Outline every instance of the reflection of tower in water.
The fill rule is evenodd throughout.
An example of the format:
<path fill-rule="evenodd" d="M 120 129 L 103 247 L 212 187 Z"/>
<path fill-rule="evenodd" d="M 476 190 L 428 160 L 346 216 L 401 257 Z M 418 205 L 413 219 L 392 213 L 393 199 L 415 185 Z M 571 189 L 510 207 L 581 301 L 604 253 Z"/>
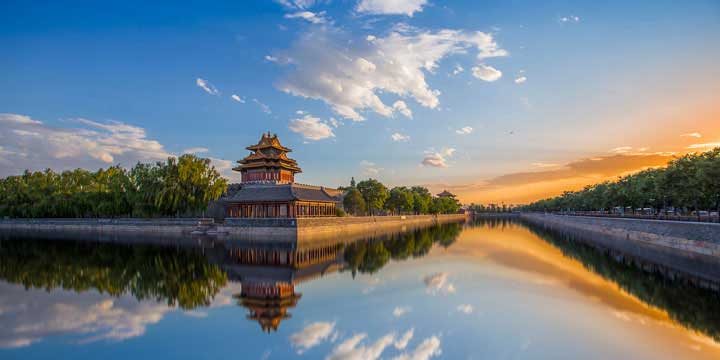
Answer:
<path fill-rule="evenodd" d="M 274 283 L 266 282 L 243 282 L 241 293 L 234 296 L 238 299 L 238 304 L 246 308 L 250 311 L 247 318 L 258 322 L 264 332 L 278 331 L 277 330 L 281 321 L 291 317 L 287 310 L 296 306 L 302 294 L 296 293 L 294 284 L 285 282 L 278 282 Z"/>
<path fill-rule="evenodd" d="M 302 294 L 295 291 L 295 285 L 337 271 L 343 267 L 342 253 L 343 245 L 339 243 L 328 243 L 297 247 L 293 244 L 280 245 L 276 244 L 270 245 L 257 244 L 240 244 L 226 248 L 228 257 L 222 264 L 230 278 L 241 282 L 241 293 L 234 295 L 240 305 L 250 310 L 247 318 L 258 322 L 265 333 L 277 331 L 281 322 L 292 317 L 288 310 L 297 306 Z"/>

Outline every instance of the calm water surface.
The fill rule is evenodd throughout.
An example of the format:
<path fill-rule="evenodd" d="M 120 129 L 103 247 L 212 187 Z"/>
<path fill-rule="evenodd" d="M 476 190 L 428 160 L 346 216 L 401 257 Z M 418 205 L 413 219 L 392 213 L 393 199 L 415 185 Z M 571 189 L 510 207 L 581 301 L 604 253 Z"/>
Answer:
<path fill-rule="evenodd" d="M 0 359 L 68 358 L 77 359 L 177 358 L 302 359 L 394 358 L 423 359 L 720 359 L 720 298 L 717 294 L 635 269 L 574 240 L 514 222 L 496 220 L 463 225 L 455 224 L 348 244 L 334 243 L 270 245 L 236 240 L 181 239 L 167 242 L 135 239 L 124 243 L 27 239 L 5 235 L 0 243 Z"/>

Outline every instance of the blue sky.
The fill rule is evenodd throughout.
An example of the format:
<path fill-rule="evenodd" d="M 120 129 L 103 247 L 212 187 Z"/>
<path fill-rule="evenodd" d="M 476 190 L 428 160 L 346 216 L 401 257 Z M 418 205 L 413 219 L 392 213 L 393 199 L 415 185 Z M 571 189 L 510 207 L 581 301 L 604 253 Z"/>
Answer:
<path fill-rule="evenodd" d="M 664 156 L 720 141 L 716 95 L 720 87 L 719 55 L 720 7 L 716 1 L 583 2 L 397 1 L 395 7 L 374 0 L 286 1 L 168 2 L 45 2 L 5 1 L 0 7 L 0 30 L 2 85 L 0 89 L 0 175 L 16 174 L 26 168 L 96 168 L 117 163 L 124 165 L 200 150 L 230 177 L 229 162 L 242 158 L 264 130 L 277 133 L 304 170 L 297 181 L 333 186 L 347 183 L 350 177 L 375 177 L 389 184 L 426 184 L 437 190 L 448 186 L 466 201 L 513 200 L 497 194 L 520 191 L 492 181 L 515 173 L 554 171 L 591 158 Z M 606 175 L 593 171 L 568 177 L 562 186 L 596 180 Z M 634 169 L 619 166 L 612 175 Z"/>

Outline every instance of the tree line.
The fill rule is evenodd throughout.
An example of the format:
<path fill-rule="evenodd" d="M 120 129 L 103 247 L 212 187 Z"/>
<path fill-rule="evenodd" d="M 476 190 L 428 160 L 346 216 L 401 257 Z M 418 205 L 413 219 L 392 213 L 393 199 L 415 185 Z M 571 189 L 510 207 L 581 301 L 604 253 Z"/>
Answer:
<path fill-rule="evenodd" d="M 343 257 L 348 266 L 344 271 L 351 271 L 353 278 L 359 273 L 375 273 L 387 264 L 390 259 L 398 261 L 422 257 L 429 253 L 435 243 L 447 249 L 455 242 L 462 229 L 462 225 L 457 223 L 450 224 L 436 225 L 426 228 L 402 233 L 398 233 L 374 239 L 358 241 L 347 245 L 343 252 Z"/>
<path fill-rule="evenodd" d="M 3 238 L 0 242 L 0 279 L 15 284 L 21 284 L 27 289 L 33 288 L 47 291 L 62 289 L 79 293 L 94 290 L 117 298 L 128 293 L 140 301 L 147 300 L 164 301 L 169 306 L 179 306 L 184 309 L 192 309 L 199 306 L 208 306 L 216 294 L 227 284 L 227 275 L 217 264 L 210 264 L 205 256 L 199 251 L 171 248 L 148 244 L 137 244 L 131 245 L 112 243 L 80 241 L 60 241 L 24 238 Z"/>
<path fill-rule="evenodd" d="M 50 169 L 32 172 L 28 171 L 18 176 L 10 176 L 0 180 L 0 217 L 34 218 L 52 217 L 59 218 L 92 217 L 141 217 L 178 216 L 191 213 L 196 214 L 206 209 L 210 201 L 218 199 L 226 190 L 227 182 L 211 164 L 209 159 L 201 158 L 188 154 L 178 158 L 170 157 L 165 162 L 139 163 L 128 170 L 118 166 L 114 166 L 93 172 L 83 169 L 69 170 L 58 173 Z"/>
<path fill-rule="evenodd" d="M 408 187 L 400 186 L 389 189 L 376 179 L 368 179 L 356 183 L 353 177 L 349 187 L 339 187 L 346 192 L 342 203 L 346 212 L 356 216 L 368 215 L 397 214 L 444 214 L 457 213 L 461 206 L 455 199 L 443 197 L 433 197 L 427 188 L 419 186 Z"/>
<path fill-rule="evenodd" d="M 610 211 L 628 208 L 636 209 L 651 208 L 656 212 L 671 211 L 681 214 L 686 214 L 703 210 L 720 210 L 720 147 L 707 152 L 687 154 L 670 161 L 665 168 L 647 169 L 634 174 L 621 177 L 616 181 L 606 181 L 598 184 L 590 185 L 579 191 L 567 191 L 559 196 L 538 201 L 519 208 L 525 211 Z"/>

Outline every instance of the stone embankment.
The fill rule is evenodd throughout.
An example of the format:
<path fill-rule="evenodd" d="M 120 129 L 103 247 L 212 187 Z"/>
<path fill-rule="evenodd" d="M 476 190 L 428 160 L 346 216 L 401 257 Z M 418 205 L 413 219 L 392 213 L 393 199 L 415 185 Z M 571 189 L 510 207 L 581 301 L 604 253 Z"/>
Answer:
<path fill-rule="evenodd" d="M 620 261 L 633 263 L 650 272 L 658 272 L 668 277 L 685 279 L 699 286 L 716 290 L 720 289 L 720 224 L 672 221 L 561 215 L 530 213 L 521 213 L 520 218 L 527 223 L 553 231 L 607 252 Z"/>
<path fill-rule="evenodd" d="M 467 215 L 459 214 L 449 214 L 447 215 L 425 215 L 357 217 L 299 218 L 295 219 L 281 218 L 260 218 L 256 219 L 234 218 L 226 218 L 223 224 L 218 224 L 212 227 L 216 233 L 258 239 L 277 237 L 323 237 L 352 236 L 357 234 L 374 235 L 390 232 L 402 231 L 450 222 L 459 222 L 467 219 Z M 8 219 L 0 220 L 0 230 L 21 231 L 89 233 L 112 234 L 117 233 L 159 235 L 185 235 L 198 231 L 200 218 L 183 218 L 181 219 Z"/>
<path fill-rule="evenodd" d="M 608 239 L 618 241 L 637 242 L 700 254 L 708 255 L 720 258 L 720 224 L 710 223 L 634 219 L 622 218 L 609 218 L 585 216 L 573 216 L 530 213 L 525 213 L 520 215 L 522 219 L 545 226 L 569 230 L 575 230 L 594 235 L 600 235 Z"/>

